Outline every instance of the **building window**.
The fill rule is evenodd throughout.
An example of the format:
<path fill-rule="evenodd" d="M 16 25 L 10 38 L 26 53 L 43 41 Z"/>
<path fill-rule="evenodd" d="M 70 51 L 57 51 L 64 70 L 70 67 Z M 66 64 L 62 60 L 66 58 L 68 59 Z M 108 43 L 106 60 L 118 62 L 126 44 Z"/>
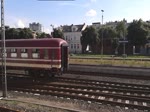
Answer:
<path fill-rule="evenodd" d="M 74 44 L 74 49 L 76 49 L 76 44 Z"/>
<path fill-rule="evenodd" d="M 73 44 L 71 44 L 71 49 L 73 49 Z"/>
<path fill-rule="evenodd" d="M 79 49 L 79 44 L 77 44 L 77 49 Z"/>
<path fill-rule="evenodd" d="M 73 28 L 74 33 L 76 30 L 76 28 Z"/>

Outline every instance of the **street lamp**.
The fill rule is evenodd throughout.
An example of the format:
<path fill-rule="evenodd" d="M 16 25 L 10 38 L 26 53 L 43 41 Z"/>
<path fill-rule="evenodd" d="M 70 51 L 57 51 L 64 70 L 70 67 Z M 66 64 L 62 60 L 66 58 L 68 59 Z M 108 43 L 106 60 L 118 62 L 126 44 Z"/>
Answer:
<path fill-rule="evenodd" d="M 51 35 L 52 33 L 52 37 L 53 39 L 54 29 L 54 25 L 51 24 L 50 26 L 52 27 L 52 32 Z"/>
<path fill-rule="evenodd" d="M 6 98 L 7 96 L 7 84 L 6 69 L 6 54 L 5 39 L 5 31 L 4 16 L 4 0 L 1 0 L 1 50 L 2 62 L 1 60 L 2 64 L 2 83 L 3 97 Z"/>
<path fill-rule="evenodd" d="M 103 55 L 103 27 L 102 29 L 102 34 L 101 47 L 101 55 Z M 102 26 L 103 24 L 103 14 L 104 10 L 101 10 L 102 14 Z"/>

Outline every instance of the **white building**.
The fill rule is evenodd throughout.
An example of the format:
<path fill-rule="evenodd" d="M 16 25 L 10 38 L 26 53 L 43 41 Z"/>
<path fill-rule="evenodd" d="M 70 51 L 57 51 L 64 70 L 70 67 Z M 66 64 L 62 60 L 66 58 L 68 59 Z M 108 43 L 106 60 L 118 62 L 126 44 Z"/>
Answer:
<path fill-rule="evenodd" d="M 33 22 L 35 23 L 30 23 L 29 26 L 30 29 L 35 32 L 40 33 L 42 32 L 42 25 L 39 23 L 37 23 Z"/>
<path fill-rule="evenodd" d="M 69 46 L 69 52 L 72 53 L 81 53 L 82 52 L 82 48 L 81 44 L 80 39 L 82 35 L 82 31 L 86 29 L 85 28 L 88 26 L 84 24 L 80 25 L 73 25 L 73 24 L 69 26 L 67 25 L 62 26 L 62 30 L 64 34 L 64 39 L 68 42 Z"/>

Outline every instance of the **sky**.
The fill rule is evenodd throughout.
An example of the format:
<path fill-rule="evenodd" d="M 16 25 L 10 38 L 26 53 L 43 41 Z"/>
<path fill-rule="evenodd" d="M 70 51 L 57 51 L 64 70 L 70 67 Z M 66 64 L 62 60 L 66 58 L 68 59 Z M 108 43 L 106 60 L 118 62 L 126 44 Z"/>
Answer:
<path fill-rule="evenodd" d="M 21 28 L 25 27 L 29 27 L 29 23 L 35 22 L 39 22 L 42 26 L 42 30 L 48 33 L 53 30 L 52 29 L 51 25 L 54 25 L 54 27 L 57 27 L 61 25 L 69 25 L 74 24 L 74 25 L 86 23 L 88 25 L 89 25 L 95 22 L 101 22 L 102 20 L 102 14 L 101 10 L 104 10 L 103 15 L 103 21 L 104 23 L 112 21 L 119 21 L 124 19 L 125 18 L 128 22 L 132 22 L 134 18 L 135 19 L 137 20 L 141 18 L 141 19 L 145 21 L 150 20 L 150 0 L 84 0 L 64 1 L 48 1 L 28 0 L 4 0 L 5 20 L 5 25 L 9 25 L 10 27 Z"/>

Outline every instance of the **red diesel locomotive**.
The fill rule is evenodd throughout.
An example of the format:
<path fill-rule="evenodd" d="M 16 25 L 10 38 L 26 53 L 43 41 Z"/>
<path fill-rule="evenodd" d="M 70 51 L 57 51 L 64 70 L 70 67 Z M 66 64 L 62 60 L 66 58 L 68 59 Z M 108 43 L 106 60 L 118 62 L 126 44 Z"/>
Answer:
<path fill-rule="evenodd" d="M 45 39 L 22 39 L 6 40 L 6 54 L 5 52 L 6 58 L 6 65 L 7 69 L 22 69 L 26 71 L 29 75 L 38 76 L 39 76 L 42 74 L 45 76 L 55 75 L 62 74 L 62 72 L 66 71 L 68 67 L 68 45 L 66 41 L 62 39 L 58 38 L 49 38 Z M 1 46 L 1 42 L 0 40 L 0 44 Z"/>

